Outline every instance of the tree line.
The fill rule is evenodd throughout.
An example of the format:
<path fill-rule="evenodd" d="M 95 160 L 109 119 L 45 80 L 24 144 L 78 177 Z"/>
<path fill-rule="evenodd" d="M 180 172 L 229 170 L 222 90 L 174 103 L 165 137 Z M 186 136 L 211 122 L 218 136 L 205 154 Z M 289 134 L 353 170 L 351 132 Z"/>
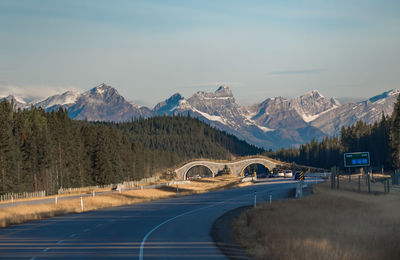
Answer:
<path fill-rule="evenodd" d="M 312 139 L 311 141 L 297 148 L 282 149 L 275 151 L 269 151 L 265 152 L 266 155 L 284 161 L 328 169 L 333 166 L 344 167 L 344 160 L 343 153 L 350 152 L 369 152 L 370 156 L 371 166 L 377 169 L 383 168 L 391 170 L 400 168 L 400 95 L 396 102 L 391 116 L 387 116 L 383 114 L 381 120 L 370 125 L 360 121 L 353 125 L 346 127 L 342 127 L 339 135 L 331 137 L 326 137 L 321 140 Z"/>
<path fill-rule="evenodd" d="M 188 116 L 168 116 L 134 120 L 122 123 L 77 121 L 69 118 L 67 110 L 61 109 L 47 113 L 43 109 L 34 107 L 22 110 L 16 110 L 13 104 L 4 99 L 0 103 L 0 193 L 42 190 L 46 190 L 48 194 L 56 193 L 59 188 L 78 187 L 90 185 L 100 185 L 140 179 L 144 177 L 148 177 L 175 165 L 194 158 L 230 159 L 232 155 L 244 156 L 263 152 L 264 151 L 224 132 L 219 131 L 196 119 Z"/>

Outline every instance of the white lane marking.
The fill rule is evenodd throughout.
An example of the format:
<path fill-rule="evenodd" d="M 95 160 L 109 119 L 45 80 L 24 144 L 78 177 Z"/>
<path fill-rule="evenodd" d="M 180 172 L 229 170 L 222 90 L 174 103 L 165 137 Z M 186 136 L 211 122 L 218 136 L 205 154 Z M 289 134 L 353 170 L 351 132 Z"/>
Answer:
<path fill-rule="evenodd" d="M 63 243 L 63 240 L 61 240 L 56 243 L 59 244 Z"/>
<path fill-rule="evenodd" d="M 29 260 L 35 260 L 36 258 L 37 257 L 33 257 Z"/>
<path fill-rule="evenodd" d="M 83 230 L 85 231 L 83 232 L 87 232 L 90 231 L 90 230 L 91 229 L 87 228 Z"/>
<path fill-rule="evenodd" d="M 68 237 L 72 238 L 76 236 L 76 234 L 72 234 Z"/>
<path fill-rule="evenodd" d="M 42 252 L 46 252 L 50 249 L 49 248 L 45 248 L 45 250 L 44 248 Z"/>
<path fill-rule="evenodd" d="M 204 207 L 196 209 L 183 213 L 171 218 L 166 220 L 155 227 L 146 234 L 141 243 L 140 247 L 139 256 L 139 260 L 143 260 L 143 252 L 145 243 L 148 237 L 156 230 L 167 223 L 180 217 L 183 216 L 187 215 L 194 212 L 213 207 L 238 198 L 242 198 L 246 196 L 253 196 L 252 192 L 251 194 L 245 195 L 240 195 L 211 205 Z M 268 189 L 264 189 L 258 194 L 262 194 L 264 192 L 273 192 L 282 189 L 278 188 L 270 190 L 267 188 Z"/>
<path fill-rule="evenodd" d="M 205 207 L 199 208 L 189 211 L 183 213 L 171 218 L 166 220 L 155 227 L 147 233 L 143 239 L 143 241 L 141 242 L 139 254 L 139 260 L 143 260 L 143 251 L 145 243 L 148 237 L 156 230 L 165 224 L 180 217 L 190 214 L 194 212 L 209 208 L 222 204 L 228 201 L 236 199 L 238 197 L 243 197 L 247 195 L 242 195 L 233 198 L 216 203 Z"/>

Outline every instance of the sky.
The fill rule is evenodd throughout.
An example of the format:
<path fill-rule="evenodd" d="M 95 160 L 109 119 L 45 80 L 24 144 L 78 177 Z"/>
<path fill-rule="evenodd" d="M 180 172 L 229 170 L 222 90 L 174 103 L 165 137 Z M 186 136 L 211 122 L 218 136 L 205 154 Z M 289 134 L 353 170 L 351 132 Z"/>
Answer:
<path fill-rule="evenodd" d="M 400 1 L 384 0 L 291 1 L 287 0 L 240 1 L 232 0 L 184 0 L 178 1 L 158 0 L 118 0 L 114 1 L 92 0 L 34 0 L 0 0 L 0 95 L 29 95 L 39 99 L 71 89 L 85 91 L 104 82 L 114 87 L 127 99 L 141 105 L 152 106 L 177 92 L 188 98 L 197 91 L 215 91 L 220 84 L 226 84 L 231 88 L 237 101 L 244 105 L 253 104 L 274 96 L 294 97 L 315 89 L 328 97 L 370 97 L 388 90 L 400 88 Z"/>

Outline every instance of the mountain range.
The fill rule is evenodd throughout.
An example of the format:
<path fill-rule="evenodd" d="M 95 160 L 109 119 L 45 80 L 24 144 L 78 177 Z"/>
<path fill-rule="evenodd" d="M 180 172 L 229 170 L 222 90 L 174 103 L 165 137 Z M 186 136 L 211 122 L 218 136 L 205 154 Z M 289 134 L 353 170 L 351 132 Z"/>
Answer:
<path fill-rule="evenodd" d="M 382 113 L 391 114 L 400 90 L 391 90 L 366 100 L 342 105 L 337 99 L 324 97 L 319 91 L 314 90 L 299 97 L 293 98 L 276 97 L 267 99 L 261 103 L 248 106 L 241 106 L 237 104 L 231 90 L 225 85 L 221 86 L 214 92 L 198 92 L 189 98 L 184 98 L 179 92 L 159 103 L 153 109 L 133 104 L 120 95 L 116 89 L 103 83 L 85 92 L 68 91 L 62 94 L 49 97 L 42 101 L 28 104 L 10 95 L 6 99 L 13 100 L 16 107 L 25 108 L 32 106 L 40 107 L 48 111 L 66 108 L 71 118 L 80 120 L 97 121 L 113 121 L 117 122 L 162 115 L 188 115 L 198 118 L 214 127 L 232 134 L 252 144 L 268 149 L 278 149 L 282 147 L 296 147 L 312 139 L 338 134 L 342 126 L 348 126 L 360 120 L 370 124 L 380 120 Z"/>

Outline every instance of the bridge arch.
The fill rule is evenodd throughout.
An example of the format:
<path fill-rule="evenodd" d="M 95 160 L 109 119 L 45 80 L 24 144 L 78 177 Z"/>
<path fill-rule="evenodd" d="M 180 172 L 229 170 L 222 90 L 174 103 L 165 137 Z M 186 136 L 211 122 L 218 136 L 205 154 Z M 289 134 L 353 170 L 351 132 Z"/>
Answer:
<path fill-rule="evenodd" d="M 190 171 L 191 170 L 196 167 L 204 167 L 210 171 L 212 176 L 210 177 L 214 177 L 215 175 L 213 171 L 212 170 L 211 168 L 206 165 L 200 164 L 195 164 L 191 166 L 190 165 L 190 169 L 189 167 L 184 174 L 184 180 L 187 180 L 188 178 L 188 174 Z"/>
<path fill-rule="evenodd" d="M 246 168 L 252 165 L 261 165 L 265 167 L 268 171 L 270 171 L 274 168 L 271 168 L 267 165 L 265 163 L 255 162 L 250 162 L 246 164 L 245 163 L 245 167 L 244 165 L 240 172 L 240 175 L 243 176 L 245 172 Z M 258 175 L 258 172 L 257 173 Z"/>

